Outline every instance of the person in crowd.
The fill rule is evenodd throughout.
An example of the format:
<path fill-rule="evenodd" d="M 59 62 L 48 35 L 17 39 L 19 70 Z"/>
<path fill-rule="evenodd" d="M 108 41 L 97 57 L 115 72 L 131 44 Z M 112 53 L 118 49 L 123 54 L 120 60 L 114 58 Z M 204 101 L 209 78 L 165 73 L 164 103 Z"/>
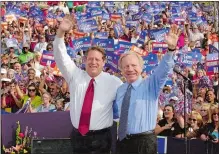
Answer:
<path fill-rule="evenodd" d="M 193 111 L 189 114 L 188 119 L 188 125 L 186 129 L 186 137 L 189 139 L 200 138 L 200 133 L 199 131 L 202 126 L 203 126 L 202 117 L 197 111 Z"/>
<path fill-rule="evenodd" d="M 214 104 L 218 104 L 217 100 L 215 96 L 214 90 L 213 89 L 209 89 L 206 93 L 205 100 L 207 103 Z"/>
<path fill-rule="evenodd" d="M 203 124 L 205 124 L 209 122 L 210 122 L 210 117 L 209 119 L 210 115 L 210 104 L 206 103 L 203 103 L 200 109 L 200 113 L 202 117 Z"/>
<path fill-rule="evenodd" d="M 177 119 L 174 114 L 175 114 L 174 108 L 173 105 L 168 104 L 166 105 L 165 106 L 163 112 L 163 119 L 160 120 L 157 125 L 155 129 L 155 133 L 160 136 L 170 136 L 180 138 L 184 137 L 183 136 L 183 130 L 180 126 L 178 121 L 177 120 Z"/>
<path fill-rule="evenodd" d="M 20 63 L 22 64 L 26 63 L 30 60 L 34 58 L 34 54 L 29 51 L 29 45 L 27 43 L 23 45 L 22 55 L 21 53 L 18 58 Z"/>
<path fill-rule="evenodd" d="M 51 104 L 51 99 L 52 101 L 51 95 L 48 93 L 43 93 L 42 96 L 42 104 L 38 107 L 35 109 L 32 108 L 32 105 L 29 105 L 28 112 L 32 113 L 37 112 L 53 112 L 51 111 L 55 109 L 55 105 L 53 104 Z"/>
<path fill-rule="evenodd" d="M 33 109 L 35 109 L 41 105 L 42 103 L 42 99 L 35 84 L 33 83 L 27 86 L 27 95 L 23 93 L 20 89 L 18 85 L 16 87 L 17 92 L 20 98 L 21 98 L 21 102 L 18 104 L 17 104 L 19 108 L 22 108 L 25 103 L 30 99 L 31 104 L 29 105 L 31 105 Z"/>
<path fill-rule="evenodd" d="M 46 40 L 45 42 L 45 37 L 42 35 L 39 36 L 39 41 L 34 48 L 34 52 L 38 52 L 43 53 L 43 50 L 46 50 L 47 44 Z"/>
<path fill-rule="evenodd" d="M 19 104 L 21 103 L 21 100 L 18 95 L 16 88 L 16 84 L 17 84 L 15 80 L 13 80 L 9 83 L 9 87 L 7 87 L 5 88 L 3 93 L 1 97 L 1 108 L 9 108 L 10 112 L 13 113 L 17 112 L 19 108 Z"/>
<path fill-rule="evenodd" d="M 219 141 L 219 110 L 217 106 L 216 108 L 212 109 L 210 119 L 211 117 L 211 122 L 206 124 L 203 129 L 200 130 L 201 134 L 200 138 L 202 139 L 200 140 L 207 141 L 212 141 L 214 143 L 218 143 Z"/>
<path fill-rule="evenodd" d="M 141 74 L 143 67 L 143 61 L 141 57 L 133 52 L 126 53 L 120 56 L 118 65 L 123 75 L 126 79 L 126 83 L 119 87 L 116 98 L 116 106 L 117 104 L 120 119 L 118 131 L 118 136 L 119 140 L 117 145 L 118 153 L 142 153 L 152 154 L 157 153 L 157 147 L 156 134 L 155 136 L 154 131 L 156 124 L 157 113 L 158 105 L 158 98 L 159 94 L 163 87 L 167 79 L 169 72 L 173 67 L 174 63 L 173 58 L 173 51 L 175 51 L 178 39 L 181 32 L 176 25 L 172 25 L 169 33 L 166 38 L 169 50 L 167 54 L 163 58 L 159 65 L 151 76 L 144 80 L 142 79 Z M 140 143 L 142 144 L 135 144 Z"/>
<path fill-rule="evenodd" d="M 65 32 L 69 31 L 72 27 L 72 20 L 70 16 L 66 16 L 61 23 L 57 32 L 57 35 L 53 43 L 54 51 L 54 57 L 57 65 L 69 85 L 71 98 L 70 110 L 71 120 L 73 125 L 72 142 L 75 148 L 73 149 L 74 153 L 88 153 L 93 152 L 105 154 L 110 153 L 111 144 L 110 129 L 113 123 L 113 111 L 112 106 L 115 98 L 117 87 L 123 83 L 120 80 L 114 76 L 112 76 L 107 73 L 102 72 L 104 64 L 106 59 L 104 49 L 97 47 L 92 47 L 87 50 L 86 61 L 85 63 L 86 67 L 86 71 L 84 71 L 76 67 L 76 66 L 69 56 L 68 56 L 64 42 L 64 38 Z M 94 146 L 98 143 L 98 147 Z"/>

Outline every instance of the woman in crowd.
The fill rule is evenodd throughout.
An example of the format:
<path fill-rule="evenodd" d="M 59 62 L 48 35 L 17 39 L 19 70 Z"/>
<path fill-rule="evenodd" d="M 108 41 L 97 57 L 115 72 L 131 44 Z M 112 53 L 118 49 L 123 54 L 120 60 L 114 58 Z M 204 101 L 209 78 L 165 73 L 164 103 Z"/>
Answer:
<path fill-rule="evenodd" d="M 197 111 L 192 111 L 190 115 L 189 113 L 188 120 L 188 124 L 186 132 L 186 135 L 189 139 L 194 138 L 199 138 L 200 136 L 199 129 L 203 126 L 202 117 Z"/>
<path fill-rule="evenodd" d="M 214 143 L 219 143 L 219 111 L 218 107 L 214 107 L 216 108 L 212 109 L 211 114 L 211 122 L 206 124 L 203 128 L 202 130 L 201 128 L 201 136 L 200 138 L 204 141 L 210 140 L 211 141 Z"/>
<path fill-rule="evenodd" d="M 205 100 L 206 102 L 212 105 L 213 104 L 218 104 L 217 100 L 215 96 L 214 91 L 213 89 L 209 89 L 206 93 Z"/>
<path fill-rule="evenodd" d="M 29 111 L 30 113 L 39 112 L 49 112 L 55 109 L 55 105 L 51 104 L 51 96 L 50 94 L 46 92 L 47 93 L 43 93 L 42 96 L 42 104 L 38 107 L 35 109 L 34 110 L 30 104 L 29 106 Z"/>
<path fill-rule="evenodd" d="M 163 119 L 159 121 L 155 129 L 155 134 L 159 135 L 160 136 L 170 136 L 179 138 L 183 137 L 183 128 L 181 128 L 177 120 L 178 119 L 174 117 L 175 112 L 174 111 L 174 107 L 172 105 L 168 104 L 169 105 L 165 105 L 163 112 L 164 112 L 163 117 Z"/>
<path fill-rule="evenodd" d="M 208 123 L 209 121 L 210 123 L 210 118 L 209 120 L 210 114 L 210 104 L 206 103 L 203 103 L 200 109 L 200 113 L 202 117 L 203 123 L 204 124 Z"/>
<path fill-rule="evenodd" d="M 29 98 L 30 98 L 31 105 L 33 109 L 35 109 L 41 105 L 42 103 L 42 99 L 35 84 L 34 83 L 30 84 L 27 88 L 27 94 L 25 94 L 20 90 L 19 86 L 16 86 L 17 91 L 19 96 L 21 99 L 21 103 L 18 104 L 19 108 L 20 108 L 26 103 Z"/>

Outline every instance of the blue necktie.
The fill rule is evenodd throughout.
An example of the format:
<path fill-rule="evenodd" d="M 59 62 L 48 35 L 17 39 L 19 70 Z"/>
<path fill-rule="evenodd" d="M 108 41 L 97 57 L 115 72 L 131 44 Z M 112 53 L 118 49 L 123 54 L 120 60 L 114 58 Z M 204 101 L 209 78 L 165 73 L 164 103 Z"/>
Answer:
<path fill-rule="evenodd" d="M 127 89 L 125 95 L 123 99 L 121 110 L 120 119 L 118 132 L 118 136 L 120 141 L 124 139 L 126 137 L 127 131 L 128 115 L 129 108 L 130 104 L 131 91 L 132 85 L 130 84 Z"/>

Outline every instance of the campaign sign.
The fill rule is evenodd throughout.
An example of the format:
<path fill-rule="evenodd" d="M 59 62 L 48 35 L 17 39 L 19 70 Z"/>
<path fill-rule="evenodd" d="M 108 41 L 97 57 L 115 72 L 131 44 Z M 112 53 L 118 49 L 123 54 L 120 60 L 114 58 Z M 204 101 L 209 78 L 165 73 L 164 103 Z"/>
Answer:
<path fill-rule="evenodd" d="M 144 13 L 141 18 L 142 20 L 148 22 L 146 23 L 151 23 L 153 16 L 149 13 Z"/>
<path fill-rule="evenodd" d="M 197 14 L 194 12 L 190 11 L 188 14 L 188 18 L 189 18 L 191 22 L 196 22 L 197 20 Z"/>
<path fill-rule="evenodd" d="M 178 59 L 178 61 L 182 64 L 183 64 L 187 66 L 192 66 L 192 64 L 196 63 L 202 60 L 202 56 L 201 53 L 191 52 L 189 53 L 184 54 L 180 53 Z"/>
<path fill-rule="evenodd" d="M 49 66 L 53 68 L 56 66 L 56 61 L 55 63 L 53 52 L 52 52 L 45 50 L 44 50 L 42 54 L 41 61 L 40 59 L 40 64 L 44 66 Z"/>
<path fill-rule="evenodd" d="M 86 51 L 90 46 L 91 48 L 91 38 L 89 37 L 82 37 L 84 38 L 77 39 L 72 41 L 74 50 L 77 52 L 81 50 L 82 50 Z"/>
<path fill-rule="evenodd" d="M 137 48 L 134 44 L 132 47 L 131 45 L 131 50 L 130 51 L 134 52 L 140 55 L 141 56 L 147 56 L 148 53 L 142 49 L 138 47 Z"/>
<path fill-rule="evenodd" d="M 145 42 L 145 41 L 148 31 L 146 30 L 142 31 L 141 32 L 139 38 L 137 42 L 138 43 L 143 45 Z"/>
<path fill-rule="evenodd" d="M 111 13 L 110 16 L 111 21 L 116 21 L 122 18 L 122 14 L 120 13 Z"/>
<path fill-rule="evenodd" d="M 154 37 L 157 42 L 164 42 L 165 38 L 165 35 L 169 32 L 169 28 L 165 28 L 161 29 L 157 31 L 151 31 L 151 33 Z"/>
<path fill-rule="evenodd" d="M 152 74 L 154 69 L 158 66 L 158 58 L 156 54 L 150 53 L 146 56 L 144 56 L 142 57 L 144 61 L 144 67 L 143 71 L 147 73 L 148 74 Z"/>
<path fill-rule="evenodd" d="M 115 24 L 114 27 L 114 31 L 117 38 L 123 35 L 124 34 L 123 29 L 121 24 Z"/>
<path fill-rule="evenodd" d="M 123 53 L 126 52 L 130 51 L 130 50 L 133 44 L 134 45 L 133 43 L 123 41 L 119 41 L 119 44 L 118 42 L 119 47 L 118 51 L 123 51 Z"/>
<path fill-rule="evenodd" d="M 166 53 L 168 49 L 168 45 L 166 43 L 162 42 L 153 42 L 152 45 L 152 53 L 156 53 L 154 54 L 160 53 L 165 54 Z"/>
<path fill-rule="evenodd" d="M 206 65 L 207 71 L 207 75 L 213 75 L 214 73 L 218 73 L 219 61 L 219 57 L 218 59 L 219 53 L 210 53 L 212 54 L 208 54 L 206 58 Z"/>
<path fill-rule="evenodd" d="M 128 9 L 129 12 L 133 14 L 137 14 L 139 11 L 139 6 L 137 5 L 129 4 Z"/>
<path fill-rule="evenodd" d="M 113 7 L 114 6 L 114 2 L 105 1 L 104 3 L 105 7 Z"/>
<path fill-rule="evenodd" d="M 91 8 L 101 7 L 101 6 L 100 2 L 97 2 L 91 1 L 87 3 L 87 6 Z"/>
<path fill-rule="evenodd" d="M 135 27 L 137 27 L 139 23 L 138 21 L 132 21 L 128 20 L 130 21 L 126 21 L 126 27 L 130 28 Z"/>
<path fill-rule="evenodd" d="M 75 58 L 76 54 L 75 55 L 75 50 L 72 50 L 74 49 L 68 46 L 66 46 L 67 51 L 68 55 L 72 58 Z"/>
<path fill-rule="evenodd" d="M 110 19 L 110 15 L 108 13 L 104 12 L 102 14 L 102 20 L 109 20 Z"/>
<path fill-rule="evenodd" d="M 209 45 L 209 53 L 219 53 L 219 51 L 215 46 L 211 45 Z"/>
<path fill-rule="evenodd" d="M 16 39 L 14 38 L 10 38 L 12 39 L 7 39 L 6 45 L 8 48 L 12 47 L 17 48 L 18 47 L 18 43 Z"/>
<path fill-rule="evenodd" d="M 79 14 L 76 16 L 76 20 L 80 23 L 86 22 L 87 21 L 91 21 L 92 20 L 92 16 L 90 12 L 89 12 L 85 14 Z"/>
<path fill-rule="evenodd" d="M 161 136 L 157 136 L 157 141 L 158 149 L 157 150 L 158 154 L 166 154 L 167 152 L 167 137 Z"/>
<path fill-rule="evenodd" d="M 91 16 L 93 17 L 102 16 L 102 9 L 100 8 L 93 8 L 91 9 L 90 10 Z"/>
<path fill-rule="evenodd" d="M 193 51 L 191 52 L 200 53 L 200 49 L 199 48 L 195 48 L 191 50 Z"/>
<path fill-rule="evenodd" d="M 140 12 L 132 16 L 132 19 L 133 21 L 140 20 L 143 14 L 141 13 L 143 12 Z"/>
<path fill-rule="evenodd" d="M 108 39 L 109 33 L 107 32 L 95 32 L 94 35 L 95 38 L 102 39 Z"/>
<path fill-rule="evenodd" d="M 115 72 L 116 72 L 120 71 L 118 69 L 118 64 L 119 56 L 115 54 L 112 52 L 106 52 L 107 62 L 106 63 L 106 67 L 108 67 Z"/>
<path fill-rule="evenodd" d="M 95 39 L 97 38 L 93 39 L 92 44 L 93 45 L 95 45 L 101 47 L 105 49 L 105 51 L 112 52 L 114 52 L 114 40 L 112 39 Z"/>
<path fill-rule="evenodd" d="M 94 32 L 98 30 L 98 28 L 96 20 L 92 20 L 90 21 L 84 22 L 80 22 L 78 23 L 78 27 L 79 31 L 81 31 L 85 33 L 89 33 Z"/>

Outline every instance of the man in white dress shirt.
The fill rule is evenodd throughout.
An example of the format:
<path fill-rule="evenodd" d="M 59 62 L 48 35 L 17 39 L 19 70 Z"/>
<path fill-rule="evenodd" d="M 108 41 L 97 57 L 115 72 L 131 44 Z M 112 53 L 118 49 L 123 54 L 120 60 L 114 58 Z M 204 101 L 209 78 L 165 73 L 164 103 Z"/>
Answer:
<path fill-rule="evenodd" d="M 57 32 L 57 35 L 53 43 L 54 49 L 54 57 L 57 65 L 68 84 L 70 89 L 70 113 L 71 121 L 73 125 L 72 141 L 74 154 L 86 154 L 90 153 L 95 154 L 109 154 L 111 146 L 111 137 L 110 128 L 113 123 L 113 102 L 115 99 L 117 89 L 123 82 L 118 78 L 102 71 L 105 63 L 106 57 L 105 53 L 103 49 L 99 47 L 91 47 L 86 53 L 86 72 L 77 67 L 70 57 L 67 53 L 66 48 L 64 41 L 64 34 L 72 28 L 72 21 L 70 16 L 66 16 L 61 23 Z"/>

